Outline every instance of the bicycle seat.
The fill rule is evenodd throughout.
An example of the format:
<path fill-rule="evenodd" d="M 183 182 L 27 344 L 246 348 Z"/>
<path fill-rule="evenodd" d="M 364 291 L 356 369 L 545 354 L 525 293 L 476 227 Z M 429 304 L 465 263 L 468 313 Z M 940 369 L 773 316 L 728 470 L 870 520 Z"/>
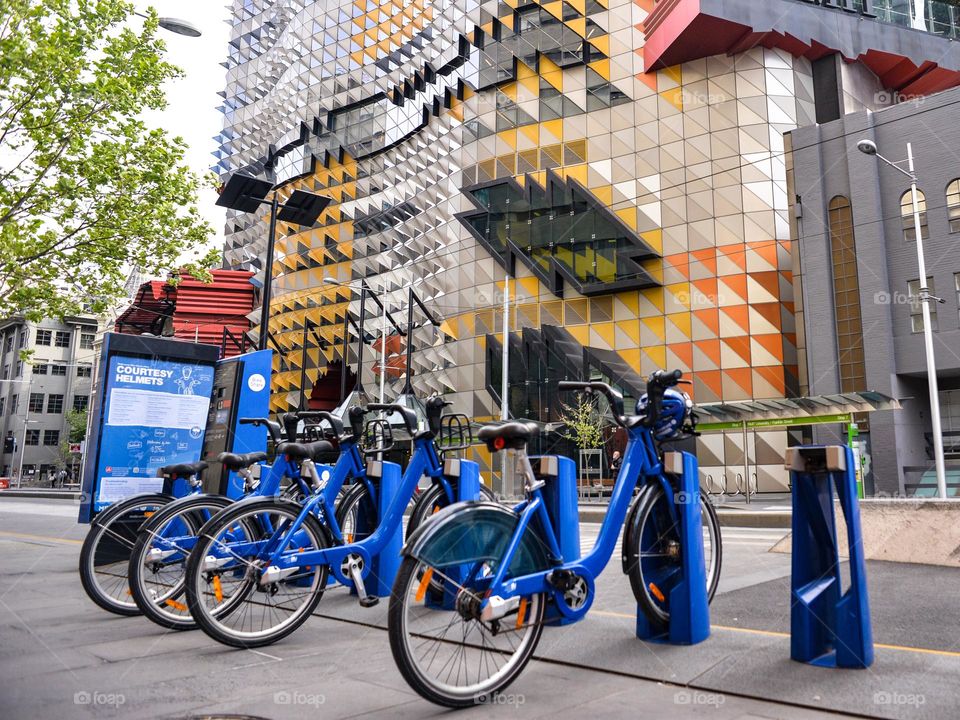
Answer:
<path fill-rule="evenodd" d="M 334 452 L 334 449 L 331 443 L 327 441 L 317 441 L 309 443 L 304 443 L 288 442 L 282 443 L 277 447 L 278 452 L 283 454 L 294 460 L 305 460 L 307 459 L 316 460 L 324 454 Z"/>
<path fill-rule="evenodd" d="M 241 454 L 237 454 L 226 452 L 220 453 L 216 460 L 221 463 L 231 470 L 237 471 L 267 459 L 267 453 L 262 452 L 253 452 Z"/>
<path fill-rule="evenodd" d="M 200 461 L 195 463 L 185 463 L 173 464 L 161 467 L 158 471 L 158 476 L 166 477 L 171 476 L 183 478 L 198 475 L 208 467 L 208 462 Z"/>
<path fill-rule="evenodd" d="M 490 451 L 497 451 L 505 449 L 523 449 L 531 438 L 537 436 L 539 432 L 538 426 L 534 423 L 509 422 L 501 425 L 482 427 L 478 433 L 478 438 L 485 443 Z"/>

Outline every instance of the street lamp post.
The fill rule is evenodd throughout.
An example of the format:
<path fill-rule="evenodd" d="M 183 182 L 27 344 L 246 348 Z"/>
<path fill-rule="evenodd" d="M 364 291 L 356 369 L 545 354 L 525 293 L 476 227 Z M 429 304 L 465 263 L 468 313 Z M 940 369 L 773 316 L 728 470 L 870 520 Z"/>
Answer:
<path fill-rule="evenodd" d="M 199 28 L 188 21 L 183 19 L 171 17 L 158 17 L 158 23 L 159 27 L 175 34 L 190 37 L 200 37 L 202 33 Z M 149 16 L 143 13 L 137 11 L 133 11 L 133 15 L 143 18 L 149 18 Z"/>
<path fill-rule="evenodd" d="M 919 299 L 921 304 L 931 417 L 938 496 L 942 499 L 947 498 L 943 441 L 939 397 L 931 321 L 930 303 L 943 301 L 930 294 L 927 283 L 917 185 L 917 175 L 915 171 L 911 143 L 907 142 L 907 171 L 900 167 L 898 163 L 891 161 L 879 154 L 875 142 L 863 138 L 857 144 L 858 150 L 879 160 L 892 167 L 909 178 L 910 182 L 913 217 L 919 273 Z"/>

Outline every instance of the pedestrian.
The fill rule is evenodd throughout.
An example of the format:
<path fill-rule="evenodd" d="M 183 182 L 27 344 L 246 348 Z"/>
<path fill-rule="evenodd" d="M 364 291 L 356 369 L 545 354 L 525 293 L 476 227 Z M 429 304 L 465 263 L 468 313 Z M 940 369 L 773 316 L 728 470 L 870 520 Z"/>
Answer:
<path fill-rule="evenodd" d="M 621 454 L 619 450 L 615 450 L 609 463 L 609 467 L 612 477 L 616 478 L 621 466 L 622 461 Z"/>
<path fill-rule="evenodd" d="M 60 488 L 63 488 L 65 485 L 65 481 L 67 476 L 67 472 L 63 467 L 55 474 L 54 486 L 56 487 L 58 483 Z"/>

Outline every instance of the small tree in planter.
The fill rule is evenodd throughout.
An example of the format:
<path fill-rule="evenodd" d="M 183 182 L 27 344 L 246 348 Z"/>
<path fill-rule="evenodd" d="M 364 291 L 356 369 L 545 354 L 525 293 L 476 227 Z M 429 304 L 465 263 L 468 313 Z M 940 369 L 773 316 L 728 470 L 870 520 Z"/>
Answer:
<path fill-rule="evenodd" d="M 581 452 L 581 459 L 584 455 L 584 451 L 599 449 L 603 442 L 604 416 L 600 409 L 597 396 L 586 393 L 577 393 L 575 402 L 571 404 L 561 403 L 560 417 L 566 428 L 562 436 L 574 443 Z M 581 478 L 584 472 L 581 466 Z"/>

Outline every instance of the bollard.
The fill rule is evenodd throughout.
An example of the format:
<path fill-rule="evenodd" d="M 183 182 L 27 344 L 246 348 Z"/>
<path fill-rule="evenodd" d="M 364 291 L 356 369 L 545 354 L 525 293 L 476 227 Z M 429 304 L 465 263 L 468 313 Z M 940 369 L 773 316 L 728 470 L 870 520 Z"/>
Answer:
<path fill-rule="evenodd" d="M 840 446 L 806 446 L 788 448 L 785 466 L 792 474 L 792 501 L 791 654 L 793 660 L 825 667 L 867 668 L 872 664 L 874 655 L 869 609 L 854 460 L 851 448 Z M 834 513 L 833 496 L 835 486 L 848 530 L 850 584 L 846 593 L 841 593 L 840 563 Z"/>
<path fill-rule="evenodd" d="M 663 468 L 665 473 L 676 476 L 679 489 L 675 499 L 675 507 L 679 517 L 681 564 L 682 579 L 670 590 L 670 617 L 666 627 L 652 623 L 638 606 L 636 628 L 637 637 L 644 640 L 681 645 L 692 645 L 706 640 L 710 633 L 709 607 L 707 595 L 697 458 L 688 452 L 669 452 L 664 454 Z"/>
<path fill-rule="evenodd" d="M 375 499 L 377 517 L 373 518 L 365 517 L 368 513 L 362 504 L 358 512 L 357 525 L 358 531 L 366 535 L 376 530 L 395 496 L 401 484 L 401 470 L 398 464 L 386 461 L 367 461 L 367 477 L 372 480 L 377 491 Z M 380 597 L 389 597 L 401 560 L 400 552 L 403 544 L 402 523 L 398 524 L 380 552 L 372 558 L 372 566 L 364 581 L 367 593 Z M 351 587 L 351 595 L 356 594 L 355 588 Z"/>
<path fill-rule="evenodd" d="M 454 458 L 448 458 L 444 460 L 443 474 L 448 481 L 456 479 L 458 488 L 457 495 L 458 502 L 479 500 L 480 477 L 479 466 L 476 462 Z M 439 592 L 429 594 L 426 601 L 428 607 L 439 608 L 450 610 L 455 606 L 455 602 L 458 591 L 458 587 L 454 584 L 445 582 L 437 584 L 443 587 L 442 599 Z M 460 582 L 463 567 L 448 568 L 447 574 L 454 583 Z"/>

